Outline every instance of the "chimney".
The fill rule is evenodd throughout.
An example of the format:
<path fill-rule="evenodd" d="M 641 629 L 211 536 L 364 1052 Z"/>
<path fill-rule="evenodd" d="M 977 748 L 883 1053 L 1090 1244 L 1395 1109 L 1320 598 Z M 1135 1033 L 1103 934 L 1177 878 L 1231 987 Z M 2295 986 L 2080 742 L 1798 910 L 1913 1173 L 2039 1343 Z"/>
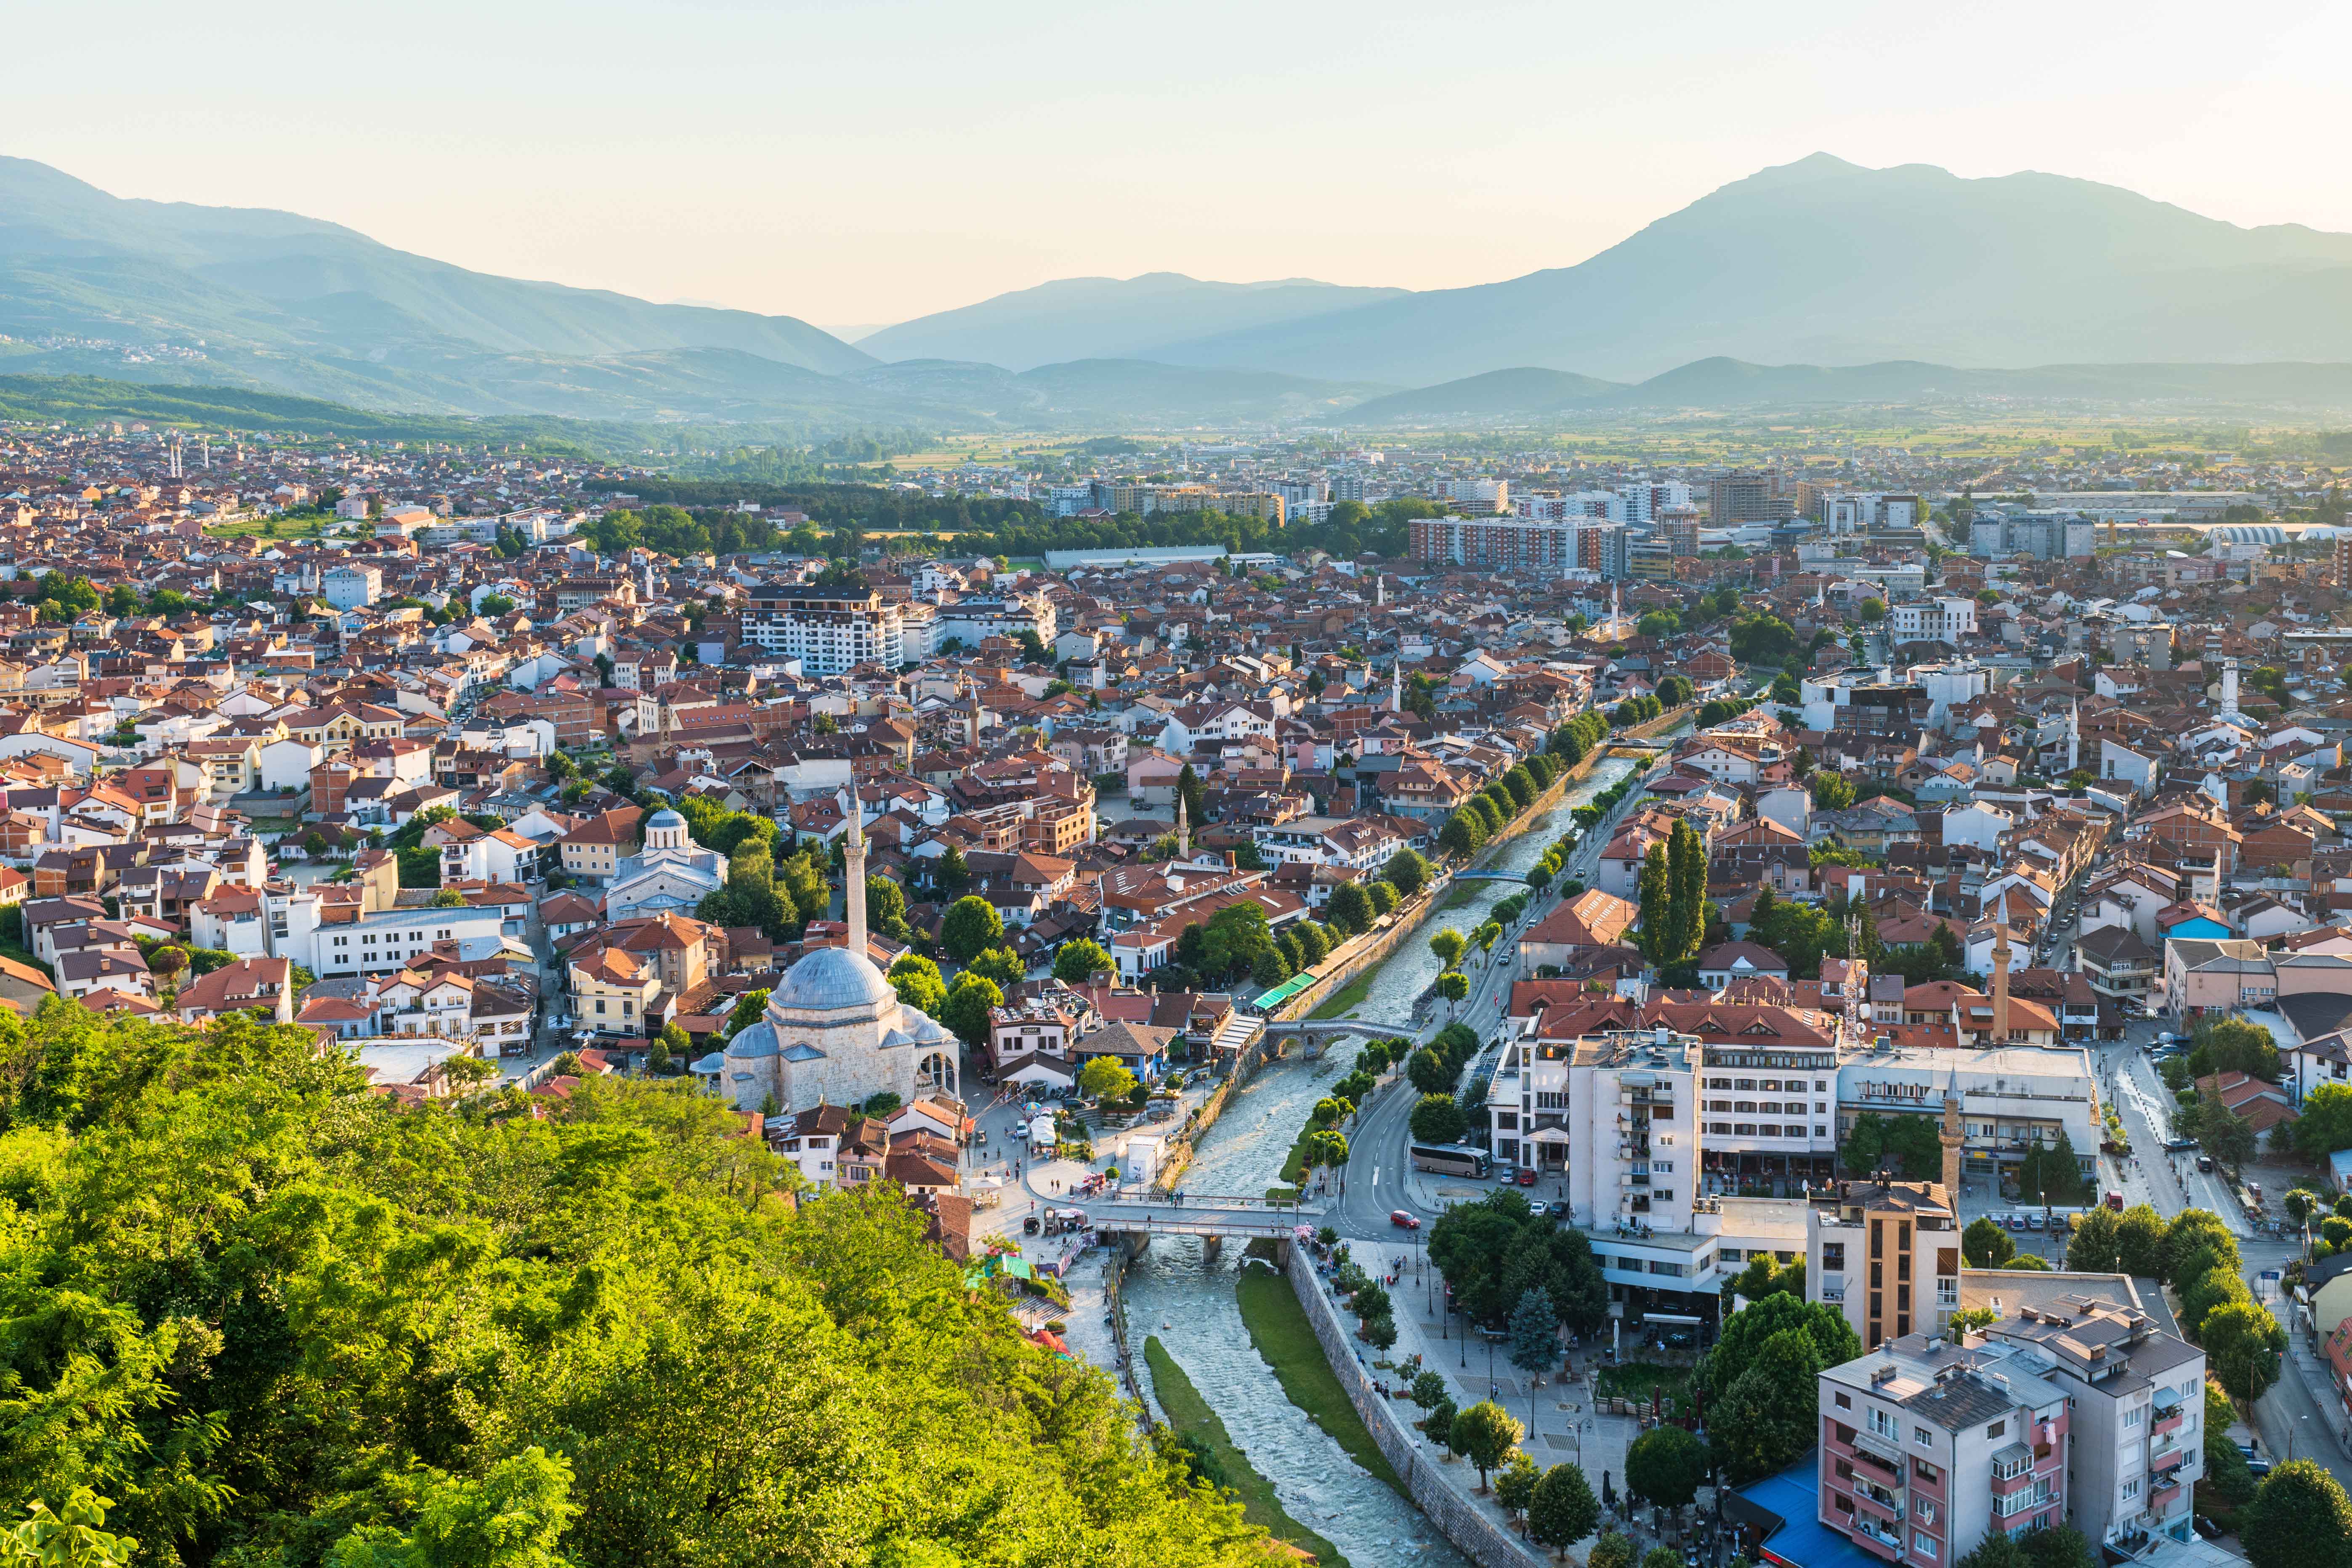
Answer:
<path fill-rule="evenodd" d="M 1991 951 L 1992 969 L 1992 999 L 1994 1044 L 2004 1044 L 2010 1039 L 2010 1014 L 2009 969 L 2011 955 L 2005 920 L 1997 926 L 1996 942 Z"/>

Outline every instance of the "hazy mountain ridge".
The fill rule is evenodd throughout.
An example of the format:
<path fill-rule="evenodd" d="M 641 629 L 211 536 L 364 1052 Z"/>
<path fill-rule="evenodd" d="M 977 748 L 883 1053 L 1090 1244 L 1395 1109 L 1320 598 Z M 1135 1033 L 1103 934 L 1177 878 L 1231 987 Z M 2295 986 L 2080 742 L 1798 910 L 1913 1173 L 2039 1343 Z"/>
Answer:
<path fill-rule="evenodd" d="M 1328 316 L 1168 343 L 1149 353 L 1175 363 L 1300 369 L 1336 378 L 1440 383 L 1509 365 L 1531 365 L 1637 382 L 1692 361 L 1721 356 L 1756 363 L 1861 363 L 1911 359 L 1961 364 L 2352 359 L 2352 237 L 2286 225 L 2248 230 L 2096 183 L 2032 173 L 1970 181 L 1923 164 L 1872 171 L 1819 154 L 1724 186 L 1578 265 L 1476 287 L 1417 293 Z"/>
<path fill-rule="evenodd" d="M 1049 363 L 1136 358 L 1140 351 L 1181 337 L 1203 336 L 1307 319 L 1402 296 L 1404 289 L 1336 286 L 1305 279 L 1240 284 L 1202 280 L 1169 271 L 1127 279 L 1077 278 L 1058 279 L 887 327 L 860 340 L 860 349 L 886 361 L 914 359 L 965 360 L 998 364 L 1017 372 Z"/>

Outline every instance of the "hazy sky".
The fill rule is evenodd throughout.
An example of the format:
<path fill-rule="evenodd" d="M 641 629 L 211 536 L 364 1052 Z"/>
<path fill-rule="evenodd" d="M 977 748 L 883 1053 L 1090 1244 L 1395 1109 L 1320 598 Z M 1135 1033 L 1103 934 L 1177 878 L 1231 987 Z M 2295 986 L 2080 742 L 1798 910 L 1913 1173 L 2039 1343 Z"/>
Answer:
<path fill-rule="evenodd" d="M 1192 0 L 1186 6 L 1012 0 L 715 3 L 250 4 L 207 7 L 87 1 L 9 8 L 9 110 L 0 151 L 44 161 L 120 195 L 289 209 L 345 224 L 393 245 L 489 271 L 851 323 L 897 321 L 1058 277 L 1171 270 L 1231 280 L 1295 276 L 1418 288 L 1465 285 L 1576 262 L 1726 181 L 1821 150 L 1868 165 L 1929 162 L 1974 177 L 2032 168 L 2106 181 L 2243 225 L 2288 221 L 2352 231 L 2352 184 L 2342 168 L 2352 6 L 2016 4 L 1922 7 L 1839 3 L 1617 5 Z"/>

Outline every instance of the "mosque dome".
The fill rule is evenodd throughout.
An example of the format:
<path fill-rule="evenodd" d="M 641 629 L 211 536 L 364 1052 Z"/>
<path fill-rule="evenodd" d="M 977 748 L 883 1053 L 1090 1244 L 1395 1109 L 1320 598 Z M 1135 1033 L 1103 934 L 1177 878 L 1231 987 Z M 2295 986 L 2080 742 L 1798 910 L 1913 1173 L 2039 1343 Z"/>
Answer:
<path fill-rule="evenodd" d="M 829 947 L 812 951 L 793 964 L 771 997 L 771 1005 L 788 1010 L 838 1010 L 876 1007 L 897 999 L 894 989 L 870 960 L 842 948 Z"/>

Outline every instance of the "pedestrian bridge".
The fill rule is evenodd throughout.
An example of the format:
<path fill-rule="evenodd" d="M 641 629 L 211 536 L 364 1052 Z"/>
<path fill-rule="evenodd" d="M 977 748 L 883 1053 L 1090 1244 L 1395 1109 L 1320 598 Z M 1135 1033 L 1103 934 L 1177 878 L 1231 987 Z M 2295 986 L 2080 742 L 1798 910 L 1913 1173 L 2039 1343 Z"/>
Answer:
<path fill-rule="evenodd" d="M 1452 881 L 1495 881 L 1524 883 L 1526 879 L 1525 873 L 1496 870 L 1467 870 L 1454 873 Z"/>
<path fill-rule="evenodd" d="M 1196 1197 L 1187 1194 L 1185 1203 L 1147 1203 L 1131 1200 L 1108 1200 L 1083 1205 L 1097 1230 L 1145 1237 L 1160 1234 L 1217 1237 L 1264 1238 L 1286 1241 L 1294 1237 L 1297 1226 L 1320 1225 L 1320 1205 L 1299 1206 L 1246 1198 Z"/>

